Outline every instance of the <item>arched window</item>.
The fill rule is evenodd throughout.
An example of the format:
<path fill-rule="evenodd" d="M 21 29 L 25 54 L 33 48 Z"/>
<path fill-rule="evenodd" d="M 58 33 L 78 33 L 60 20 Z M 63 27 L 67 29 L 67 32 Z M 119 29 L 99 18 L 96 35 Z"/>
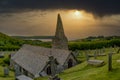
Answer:
<path fill-rule="evenodd" d="M 71 68 L 73 65 L 73 61 L 74 60 L 70 59 L 68 61 L 68 68 Z"/>

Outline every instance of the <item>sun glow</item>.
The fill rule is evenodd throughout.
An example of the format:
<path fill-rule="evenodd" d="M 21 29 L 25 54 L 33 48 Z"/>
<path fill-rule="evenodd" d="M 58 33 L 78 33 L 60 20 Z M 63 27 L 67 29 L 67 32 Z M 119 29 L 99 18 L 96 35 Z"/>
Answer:
<path fill-rule="evenodd" d="M 76 11 L 74 12 L 75 16 L 80 16 L 81 15 L 80 11 Z"/>
<path fill-rule="evenodd" d="M 83 13 L 81 11 L 75 10 L 71 12 L 71 13 L 73 17 L 73 18 L 78 19 L 84 18 L 83 17 Z"/>

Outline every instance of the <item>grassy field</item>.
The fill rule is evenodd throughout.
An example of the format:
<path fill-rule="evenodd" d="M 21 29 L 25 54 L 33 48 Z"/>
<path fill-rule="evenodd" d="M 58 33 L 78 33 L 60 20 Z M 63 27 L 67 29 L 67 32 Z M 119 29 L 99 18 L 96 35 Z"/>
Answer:
<path fill-rule="evenodd" d="M 80 51 L 78 58 L 79 61 L 81 61 L 83 62 L 79 64 L 72 68 L 66 70 L 60 74 L 59 73 L 59 77 L 63 80 L 120 80 L 120 63 L 116 61 L 120 59 L 120 53 L 117 53 L 113 54 L 112 61 L 113 61 L 112 66 L 113 66 L 113 70 L 109 72 L 108 69 L 108 56 L 105 56 L 97 57 L 98 60 L 103 60 L 105 61 L 105 65 L 101 67 L 97 67 L 86 64 L 88 63 L 85 61 L 85 57 L 84 53 L 87 51 Z M 5 56 L 5 58 L 0 58 L 0 80 L 14 80 L 14 74 L 11 70 L 10 73 L 10 75 L 6 77 L 5 78 L 3 69 L 5 67 L 1 66 L 4 64 L 4 59 L 6 59 L 7 58 L 9 53 L 6 53 Z M 105 49 L 105 52 L 106 54 L 112 51 L 116 51 L 114 50 L 116 49 L 109 48 Z M 48 80 L 48 77 L 42 77 L 44 78 L 39 78 L 35 80 Z M 94 52 L 94 50 L 89 50 L 92 55 Z M 92 56 L 90 59 L 94 59 Z"/>
<path fill-rule="evenodd" d="M 77 66 L 74 67 L 66 70 L 59 75 L 62 80 L 120 80 L 120 62 L 118 62 L 116 61 L 120 59 L 120 53 L 116 54 L 118 53 L 114 54 L 113 53 L 112 62 L 113 70 L 109 72 L 108 69 L 108 56 L 103 56 L 105 57 L 101 56 L 102 57 L 97 57 L 98 60 L 103 60 L 105 61 L 105 65 L 101 67 L 97 67 L 89 65 L 88 65 L 86 61 L 82 62 L 82 63 L 77 65 Z M 35 80 L 48 80 L 46 77 L 44 78 L 40 78 Z M 107 49 L 106 52 L 107 53 L 111 50 Z M 91 59 L 93 59 L 92 57 Z"/>

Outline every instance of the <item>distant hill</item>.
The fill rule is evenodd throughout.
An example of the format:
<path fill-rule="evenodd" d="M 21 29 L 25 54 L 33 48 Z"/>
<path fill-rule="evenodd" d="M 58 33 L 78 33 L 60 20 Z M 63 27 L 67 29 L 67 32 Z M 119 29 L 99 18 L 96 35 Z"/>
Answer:
<path fill-rule="evenodd" d="M 75 41 L 96 41 L 107 40 L 116 39 L 120 39 L 120 36 L 89 36 L 89 37 L 82 39 L 72 40 Z"/>
<path fill-rule="evenodd" d="M 55 36 L 12 36 L 12 37 L 20 39 L 29 40 L 34 39 L 38 40 L 36 39 L 51 39 Z"/>
<path fill-rule="evenodd" d="M 23 40 L 17 39 L 9 36 L 0 32 L 0 50 L 9 50 L 13 49 L 14 50 L 19 48 L 19 46 L 20 46 L 25 42 Z"/>
<path fill-rule="evenodd" d="M 33 40 L 35 41 L 31 40 L 29 40 L 21 39 L 24 37 L 20 38 L 21 37 L 17 38 L 19 37 L 12 37 L 7 35 L 0 32 L 0 50 L 4 51 L 8 50 L 6 51 L 17 50 L 24 44 L 29 44 L 34 45 L 47 47 L 51 47 L 50 43 L 51 44 L 50 42 L 43 42 L 39 40 Z M 28 37 L 31 38 L 36 38 L 36 39 L 40 37 Z"/>
<path fill-rule="evenodd" d="M 9 51 L 13 50 L 17 50 L 24 44 L 29 44 L 37 46 L 49 47 L 50 49 L 51 45 L 51 42 L 43 42 L 40 40 L 38 39 L 50 39 L 54 37 L 52 36 L 27 36 L 29 37 L 19 36 L 15 37 L 15 36 L 12 37 L 2 33 L 0 33 L 0 50 L 4 51 L 8 50 Z M 69 49 L 74 51 L 75 50 L 82 50 L 95 49 L 99 49 L 105 47 L 112 47 L 119 46 L 120 48 L 120 37 L 114 36 L 112 37 L 90 37 L 83 39 L 79 40 L 71 41 L 68 43 Z M 32 40 L 33 39 L 35 40 Z"/>
<path fill-rule="evenodd" d="M 17 39 L 9 36 L 0 32 L 0 46 L 13 45 L 21 46 L 23 42 L 23 40 Z"/>

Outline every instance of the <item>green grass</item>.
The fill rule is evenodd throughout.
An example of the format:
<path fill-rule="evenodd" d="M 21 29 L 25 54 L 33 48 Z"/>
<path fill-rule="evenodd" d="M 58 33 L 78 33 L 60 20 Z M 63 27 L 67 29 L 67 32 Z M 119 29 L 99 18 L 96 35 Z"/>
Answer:
<path fill-rule="evenodd" d="M 120 62 L 119 64 L 116 60 L 120 59 L 120 53 L 118 54 L 113 54 L 112 61 L 112 67 L 113 67 L 112 71 L 108 71 L 108 56 L 97 57 L 98 60 L 103 60 L 105 61 L 105 65 L 101 67 L 97 67 L 89 65 L 88 65 L 86 61 L 85 61 L 80 64 L 79 64 L 72 68 L 66 70 L 59 75 L 59 77 L 63 80 L 120 80 Z M 48 80 L 46 76 L 45 78 L 40 78 L 36 80 Z M 108 54 L 109 50 L 109 49 L 107 49 L 106 51 Z M 93 59 L 92 57 L 91 59 Z"/>
<path fill-rule="evenodd" d="M 88 65 L 86 64 L 88 63 L 84 62 L 83 63 L 76 66 L 63 72 L 64 73 L 60 74 L 60 77 L 65 80 L 119 80 L 120 78 L 119 73 L 120 75 L 120 63 L 117 63 L 116 60 L 119 59 L 120 59 L 120 54 L 118 55 L 113 55 L 113 70 L 109 72 L 108 70 L 107 57 L 102 58 L 104 59 L 100 58 L 99 59 L 105 60 L 105 64 L 106 63 L 104 66 L 100 67 L 96 67 Z"/>
<path fill-rule="evenodd" d="M 5 78 L 4 73 L 4 67 L 0 66 L 0 80 L 14 80 L 14 74 L 11 70 L 8 77 L 7 75 Z"/>
<path fill-rule="evenodd" d="M 4 58 L 0 58 L 0 80 L 14 80 L 14 72 L 9 70 L 9 76 L 6 76 L 5 78 L 4 73 L 4 69 L 3 65 L 7 65 L 6 66 L 8 65 L 4 63 L 4 61 L 7 57 L 8 59 L 9 52 L 7 52 L 6 51 L 5 56 Z"/>

